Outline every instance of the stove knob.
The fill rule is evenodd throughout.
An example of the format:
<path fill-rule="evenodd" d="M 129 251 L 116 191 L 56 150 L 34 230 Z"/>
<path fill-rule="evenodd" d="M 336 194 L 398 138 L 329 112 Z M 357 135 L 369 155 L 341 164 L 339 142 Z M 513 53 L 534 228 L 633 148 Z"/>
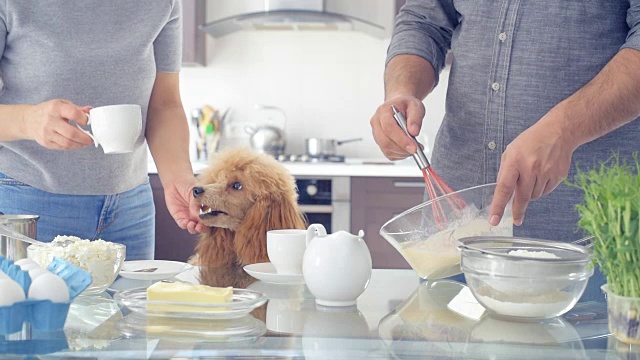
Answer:
<path fill-rule="evenodd" d="M 289 161 L 294 162 L 298 160 L 298 156 L 294 154 L 291 154 L 289 157 Z"/>
<path fill-rule="evenodd" d="M 303 162 L 308 162 L 310 161 L 310 157 L 308 155 L 304 154 L 300 156 L 300 161 Z"/>
<path fill-rule="evenodd" d="M 287 161 L 287 156 L 283 154 L 279 155 L 278 154 L 277 160 L 281 162 L 283 162 Z"/>
<path fill-rule="evenodd" d="M 314 196 L 318 193 L 318 189 L 316 185 L 311 184 L 306 187 L 306 193 L 310 196 Z"/>

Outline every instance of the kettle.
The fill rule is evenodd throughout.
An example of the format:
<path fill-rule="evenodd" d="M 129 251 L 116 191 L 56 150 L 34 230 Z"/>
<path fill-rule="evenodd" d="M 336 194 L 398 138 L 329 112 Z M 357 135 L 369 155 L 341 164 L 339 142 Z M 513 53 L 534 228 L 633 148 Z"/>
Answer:
<path fill-rule="evenodd" d="M 361 229 L 357 236 L 345 231 L 341 231 L 328 235 L 323 225 L 319 224 L 313 224 L 308 227 L 306 238 L 307 246 L 303 258 L 303 276 L 308 289 L 316 299 L 316 304 L 323 306 L 351 306 L 356 305 L 357 299 L 365 290 L 369 283 L 372 271 L 372 259 L 368 248 L 363 238 L 364 233 Z"/>
<path fill-rule="evenodd" d="M 286 143 L 285 129 L 286 125 L 286 115 L 284 111 L 278 107 L 262 105 L 256 105 L 259 110 L 277 111 L 281 114 L 282 126 L 278 127 L 273 125 L 249 126 L 245 126 L 245 132 L 250 135 L 250 142 L 253 149 L 259 152 L 269 154 L 275 157 L 284 154 Z M 272 121 L 271 116 L 267 120 Z"/>

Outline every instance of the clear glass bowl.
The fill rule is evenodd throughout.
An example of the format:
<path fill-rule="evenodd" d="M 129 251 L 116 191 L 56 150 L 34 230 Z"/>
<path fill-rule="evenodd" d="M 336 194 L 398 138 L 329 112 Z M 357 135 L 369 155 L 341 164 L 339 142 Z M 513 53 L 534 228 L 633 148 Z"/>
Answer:
<path fill-rule="evenodd" d="M 494 227 L 489 224 L 489 211 L 496 185 L 492 183 L 461 190 L 423 203 L 406 211 L 390 220 L 381 227 L 380 233 L 405 259 L 422 279 L 434 280 L 460 274 L 460 254 L 456 242 L 459 238 L 472 236 L 487 235 L 496 235 L 511 236 L 513 232 L 513 218 L 511 212 L 511 200 L 507 205 L 504 215 L 499 225 Z M 455 195 L 460 198 L 468 205 L 462 211 L 452 206 L 452 200 Z M 442 214 L 439 218 L 436 213 Z"/>
<path fill-rule="evenodd" d="M 609 329 L 616 339 L 624 343 L 629 344 L 640 345 L 640 298 L 619 296 L 610 291 L 607 284 L 600 287 L 606 295 L 607 300 L 608 320 Z"/>
<path fill-rule="evenodd" d="M 591 249 L 578 245 L 560 242 L 510 237 L 479 236 L 459 239 L 458 243 L 462 258 L 461 267 L 467 283 L 475 298 L 491 313 L 500 317 L 522 320 L 534 320 L 551 318 L 562 315 L 571 309 L 579 299 L 586 287 L 589 278 L 593 273 L 591 266 Z"/>
<path fill-rule="evenodd" d="M 120 271 L 125 260 L 126 252 L 126 246 L 121 244 L 109 243 L 108 249 L 102 251 L 83 249 L 76 247 L 72 249 L 65 249 L 65 245 L 58 245 L 51 243 L 47 243 L 42 245 L 30 245 L 27 249 L 28 258 L 32 259 L 42 267 L 45 268 L 50 264 L 55 256 L 85 270 L 91 274 L 93 280 L 90 286 L 80 294 L 83 295 L 90 295 L 102 293 L 114 282 Z"/>

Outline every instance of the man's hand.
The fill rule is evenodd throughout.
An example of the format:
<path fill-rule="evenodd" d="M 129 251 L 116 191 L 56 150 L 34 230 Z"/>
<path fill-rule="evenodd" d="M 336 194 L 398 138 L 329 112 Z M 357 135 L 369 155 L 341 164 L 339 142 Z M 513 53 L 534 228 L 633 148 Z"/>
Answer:
<path fill-rule="evenodd" d="M 393 116 L 392 105 L 405 115 L 407 122 L 407 127 L 411 135 L 418 136 L 422 125 L 422 120 L 425 114 L 425 109 L 422 101 L 414 97 L 408 96 L 396 96 L 386 101 L 378 107 L 370 122 L 374 139 L 386 157 L 391 160 L 398 160 L 403 159 L 417 152 L 416 143 L 409 138 L 395 120 Z"/>
<path fill-rule="evenodd" d="M 497 178 L 497 185 L 490 212 L 490 222 L 494 227 L 500 222 L 506 205 L 513 195 L 512 213 L 515 225 L 520 226 L 523 222 L 526 209 L 531 200 L 536 200 L 550 193 L 567 177 L 571 163 L 572 155 L 577 147 L 576 141 L 570 138 L 572 134 L 566 134 L 556 126 L 563 115 L 559 108 L 554 108 L 535 124 L 518 136 L 506 149 L 502 156 L 501 164 Z"/>
<path fill-rule="evenodd" d="M 80 107 L 66 100 L 56 99 L 31 106 L 24 112 L 23 123 L 27 139 L 34 140 L 44 147 L 56 150 L 71 150 L 81 148 L 93 143 L 92 139 L 86 134 L 75 126 L 69 123 L 70 120 L 82 125 L 87 123 L 87 113 L 91 107 Z"/>
<path fill-rule="evenodd" d="M 199 209 L 192 195 L 192 189 L 196 182 L 195 176 L 186 176 L 165 187 L 164 193 L 167 207 L 170 213 L 180 228 L 188 230 L 192 234 L 207 232 L 207 227 L 199 221 Z"/>

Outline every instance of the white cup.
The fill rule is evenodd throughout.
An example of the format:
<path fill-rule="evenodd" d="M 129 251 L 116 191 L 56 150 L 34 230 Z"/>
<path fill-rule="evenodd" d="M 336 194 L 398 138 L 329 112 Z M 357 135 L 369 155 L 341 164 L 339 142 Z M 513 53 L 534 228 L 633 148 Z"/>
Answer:
<path fill-rule="evenodd" d="M 267 252 L 270 262 L 275 266 L 277 274 L 302 274 L 302 265 L 305 249 L 306 251 L 306 230 L 300 229 L 283 229 L 281 230 L 272 230 L 267 232 Z"/>
<path fill-rule="evenodd" d="M 121 105 L 113 105 L 98 107 L 91 109 L 88 115 L 88 123 L 91 127 L 91 132 L 86 131 L 77 124 L 76 125 L 93 139 L 96 147 L 100 144 L 105 154 L 119 154 L 132 152 L 142 129 L 142 118 L 141 107 L 136 104 L 123 104 Z"/>

